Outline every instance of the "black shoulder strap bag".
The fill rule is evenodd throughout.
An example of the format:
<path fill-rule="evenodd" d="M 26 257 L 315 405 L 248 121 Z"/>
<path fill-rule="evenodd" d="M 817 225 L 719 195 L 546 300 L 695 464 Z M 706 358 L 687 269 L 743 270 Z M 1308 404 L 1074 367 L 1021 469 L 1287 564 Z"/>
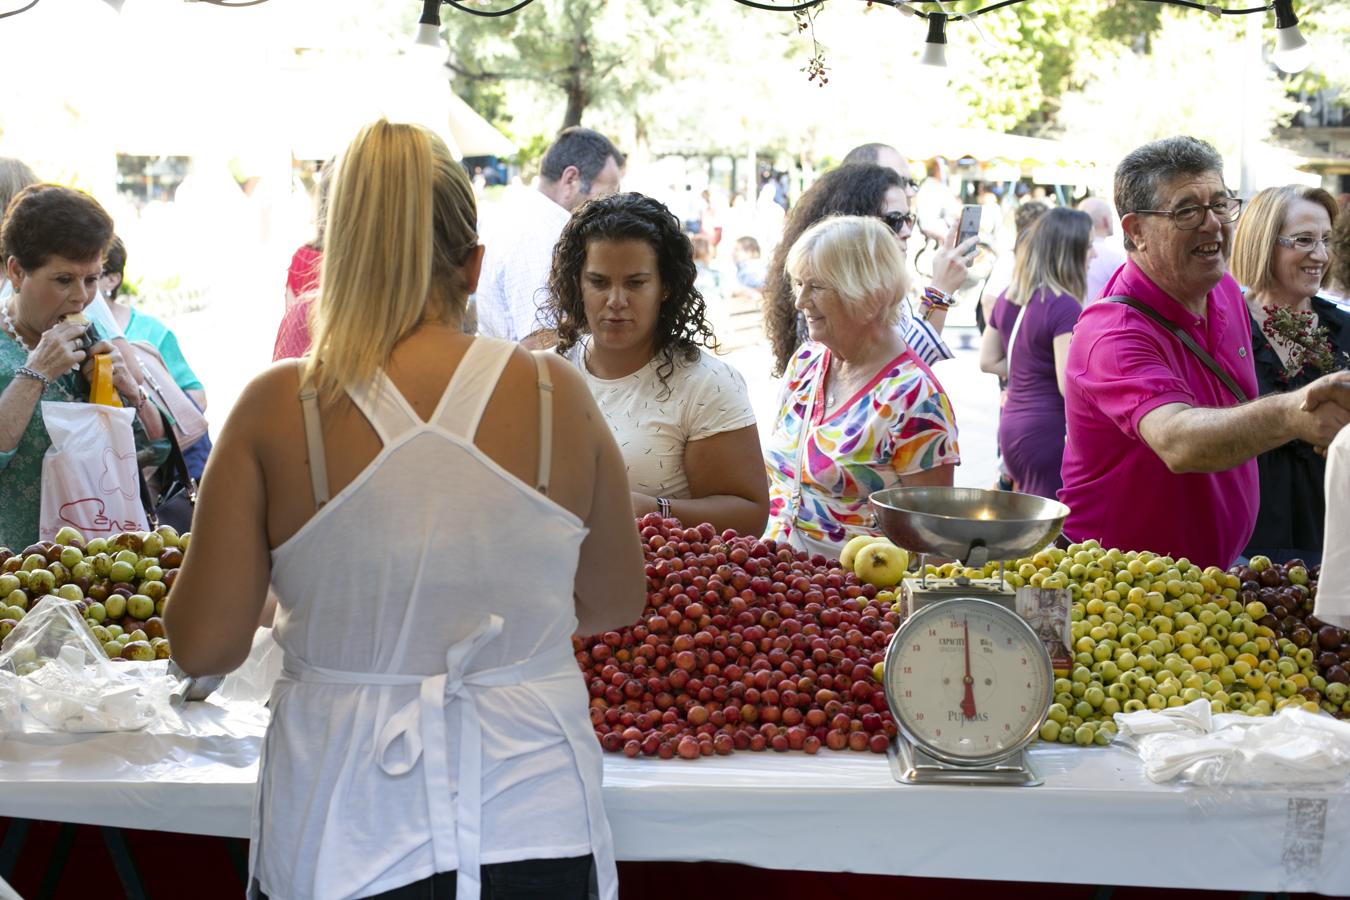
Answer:
<path fill-rule="evenodd" d="M 190 474 L 174 431 L 166 422 L 165 432 L 170 444 L 170 452 L 159 472 L 162 483 L 157 502 L 152 496 L 152 491 L 142 473 L 140 480 L 141 498 L 151 529 L 167 524 L 180 532 L 190 531 L 196 499 L 197 487 Z"/>
<path fill-rule="evenodd" d="M 1249 399 L 1238 384 L 1234 380 L 1207 351 L 1202 348 L 1184 329 L 1169 320 L 1151 307 L 1133 298 L 1122 296 L 1103 297 L 1103 301 L 1124 304 L 1142 313 L 1176 336 L 1188 350 L 1198 358 L 1225 386 L 1240 403 L 1247 403 Z"/>

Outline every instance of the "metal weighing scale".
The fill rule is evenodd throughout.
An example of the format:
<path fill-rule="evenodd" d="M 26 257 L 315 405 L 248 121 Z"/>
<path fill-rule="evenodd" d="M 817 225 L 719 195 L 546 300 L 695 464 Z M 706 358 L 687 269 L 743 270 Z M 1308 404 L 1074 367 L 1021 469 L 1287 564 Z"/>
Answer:
<path fill-rule="evenodd" d="M 1035 739 L 1054 695 L 1051 660 L 1033 629 L 1015 611 L 1015 592 L 1006 586 L 1001 573 L 997 579 L 933 579 L 922 576 L 906 579 L 901 588 L 907 617 L 889 642 L 885 662 L 885 695 L 900 732 L 889 753 L 895 778 L 905 784 L 970 784 L 1034 786 L 1042 782 L 1027 762 L 1025 748 Z M 1055 540 L 1069 511 L 1062 503 L 1026 494 L 961 488 L 927 487 L 893 489 L 874 493 L 870 499 L 882 531 L 896 545 L 919 555 L 920 573 L 927 555 L 957 560 L 967 567 L 1028 556 Z"/>

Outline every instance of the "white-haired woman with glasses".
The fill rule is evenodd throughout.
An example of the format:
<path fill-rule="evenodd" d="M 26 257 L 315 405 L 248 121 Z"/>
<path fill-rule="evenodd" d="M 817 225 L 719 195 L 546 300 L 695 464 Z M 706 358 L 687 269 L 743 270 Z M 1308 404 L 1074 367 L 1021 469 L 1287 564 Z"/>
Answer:
<path fill-rule="evenodd" d="M 770 523 L 767 536 L 828 557 L 837 557 L 844 544 L 858 534 L 878 532 L 867 498 L 875 491 L 905 485 L 951 485 L 959 459 L 954 415 L 942 385 L 895 328 L 907 285 L 905 260 L 890 228 L 874 216 L 836 216 L 823 219 L 801 234 L 788 253 L 786 267 L 796 291 L 796 308 L 805 318 L 809 339 L 794 352 L 785 375 L 779 415 L 766 446 L 770 491 Z"/>
<path fill-rule="evenodd" d="M 1350 315 L 1318 295 L 1329 278 L 1331 237 L 1339 213 L 1334 197 L 1323 189 L 1291 185 L 1265 189 L 1253 199 L 1236 228 L 1231 272 L 1245 288 L 1257 382 L 1262 395 L 1293 391 L 1321 376 L 1350 366 Z M 1261 500 L 1255 529 L 1245 555 L 1263 554 L 1281 561 L 1298 557 L 1315 564 L 1323 546 L 1325 459 L 1304 441 L 1294 440 L 1258 456 Z M 1289 326 L 1302 322 L 1303 338 L 1295 337 Z"/>

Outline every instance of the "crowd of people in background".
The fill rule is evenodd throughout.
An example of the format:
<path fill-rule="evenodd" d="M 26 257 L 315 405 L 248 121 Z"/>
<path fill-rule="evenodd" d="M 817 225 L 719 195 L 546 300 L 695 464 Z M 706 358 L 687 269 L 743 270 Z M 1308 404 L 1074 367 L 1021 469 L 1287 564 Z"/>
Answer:
<path fill-rule="evenodd" d="M 1000 379 L 1001 409 L 997 435 L 1000 488 L 1071 499 L 1100 455 L 1083 453 L 1088 430 L 1075 442 L 1069 348 L 1081 345 L 1085 309 L 1109 298 L 1115 315 L 1158 345 L 1114 294 L 1147 295 L 1169 276 L 1152 272 L 1128 231 L 1138 221 L 1202 235 L 1216 221 L 1219 258 L 1238 286 L 1246 312 L 1224 326 L 1246 330 L 1257 383 L 1243 396 L 1290 395 L 1349 364 L 1350 220 L 1331 193 L 1293 186 L 1263 190 L 1244 212 L 1240 203 L 1191 223 L 1165 208 L 1127 208 L 1118 177 L 1115 205 L 1091 195 L 1069 208 L 1064 195 L 1037 186 L 973 184 L 963 190 L 983 211 L 978 236 L 956 243 L 962 203 L 944 160 L 929 160 L 917 178 L 909 160 L 890 144 L 870 143 L 854 148 L 791 203 L 784 173 L 761 171 L 754 206 L 771 206 L 778 226 L 767 239 L 726 230 L 743 224 L 706 189 L 685 182 L 671 209 L 653 199 L 620 192 L 626 157 L 609 139 L 586 128 L 570 128 L 546 149 L 535 186 L 513 188 L 474 225 L 486 254 L 460 325 L 466 332 L 563 352 L 583 373 L 614 433 L 645 438 L 624 441 L 635 512 L 668 512 L 829 550 L 872 524 L 865 510 L 868 492 L 945 472 L 957 458 L 956 417 L 932 367 L 953 355 L 942 335 L 948 311 L 972 282 L 977 253 L 1008 243 L 979 284 L 980 367 Z M 1296 437 L 1254 455 L 1258 486 L 1238 485 L 1258 513 L 1243 553 L 1316 559 L 1322 538 L 1324 449 Z M 143 391 L 146 348 L 198 414 L 207 396 L 169 328 L 126 301 L 126 246 L 115 237 L 104 251 L 98 282 L 83 305 Z M 292 258 L 274 361 L 312 354 L 335 160 L 316 173 L 316 234 Z M 760 310 L 774 376 L 784 378 L 776 419 L 760 432 L 774 437 L 761 453 L 743 378 L 717 356 L 737 302 Z M 887 229 L 906 276 L 902 284 L 883 279 L 886 261 L 872 253 L 867 279 L 828 253 L 831 274 L 794 275 L 792 261 L 809 233 L 817 252 L 850 242 L 822 238 L 817 225 L 864 218 Z M 644 291 L 662 293 L 650 321 L 626 280 L 588 268 L 591 247 L 631 250 L 605 262 L 647 267 Z M 211 440 L 175 426 L 193 477 L 201 478 Z M 907 447 L 923 422 L 944 435 L 941 448 L 913 468 Z M 11 196 L 39 178 L 18 161 L 5 161 L 0 173 Z M 590 216 L 600 217 L 566 259 L 570 233 Z M 616 335 L 640 348 L 616 366 L 611 356 Z M 1162 204 L 1161 179 L 1134 192 L 1155 206 Z M 604 277 L 612 282 L 607 313 L 596 287 Z M 839 303 L 803 300 L 806 284 Z M 916 256 L 925 256 L 928 284 L 916 280 Z M 763 471 L 742 471 L 744 460 L 763 458 Z M 895 293 L 894 303 L 874 304 L 876 291 Z M 848 346 L 857 331 L 877 346 Z M 160 410 L 175 424 L 191 412 Z M 734 268 L 718 265 L 724 243 Z M 1133 422 L 1122 437 L 1141 441 Z M 23 306 L 16 293 L 4 309 Z M 476 199 L 485 185 L 470 181 Z"/>
<path fill-rule="evenodd" d="M 1040 188 L 975 194 L 987 215 L 976 235 L 960 237 L 961 201 L 936 160 L 921 182 L 897 147 L 862 144 L 787 205 L 783 178 L 762 178 L 754 209 L 771 234 L 738 233 L 705 192 L 688 183 L 675 206 L 621 188 L 626 157 L 607 137 L 582 127 L 564 130 L 544 154 L 536 186 L 517 188 L 479 217 L 478 183 L 429 130 L 382 121 L 368 126 L 320 176 L 318 231 L 293 257 L 272 367 L 251 382 L 212 444 L 197 426 L 207 395 L 170 330 L 127 300 L 127 249 L 96 199 L 41 180 L 18 161 L 0 160 L 4 284 L 0 286 L 0 543 L 20 548 L 35 540 L 45 450 L 42 401 L 89 401 L 91 359 L 102 358 L 123 405 L 133 409 L 138 465 L 150 482 L 178 449 L 202 479 L 192 548 L 165 616 L 179 664 L 193 674 L 228 672 L 248 654 L 256 622 L 272 616 L 287 665 L 274 697 L 253 839 L 257 894 L 374 893 L 420 881 L 476 895 L 481 884 L 526 877 L 552 896 L 615 895 L 613 848 L 599 799 L 600 766 L 569 637 L 630 624 L 643 608 L 645 574 L 634 516 L 764 536 L 801 551 L 835 557 L 850 537 L 878 530 L 867 498 L 885 487 L 951 485 L 959 461 L 958 416 L 934 366 L 953 356 L 943 332 L 960 293 L 982 281 L 980 365 L 1005 387 L 998 433 L 960 438 L 998 443 L 1007 487 L 1065 502 L 1065 536 L 1224 566 L 1252 553 L 1315 562 L 1342 534 L 1329 531 L 1328 454 L 1343 460 L 1350 430 L 1350 211 L 1323 189 L 1270 187 L 1245 204 L 1224 184 L 1222 159 L 1205 141 L 1179 136 L 1139 146 L 1116 169 L 1113 204 L 1092 196 L 1072 207 Z M 743 376 L 719 355 L 719 307 L 729 296 L 760 304 L 780 395 L 763 443 Z M 1001 242 L 1011 227 L 1011 261 L 975 276 L 980 245 Z M 465 703 L 451 744 L 444 707 L 470 691 L 493 702 Z M 408 744 L 406 760 L 368 743 L 377 733 Z M 719 247 L 729 247 L 735 275 L 718 269 Z M 381 564 L 351 566 L 353 545 Z M 400 777 L 421 764 L 431 781 Z M 932 275 L 914 278 L 920 252 Z"/>

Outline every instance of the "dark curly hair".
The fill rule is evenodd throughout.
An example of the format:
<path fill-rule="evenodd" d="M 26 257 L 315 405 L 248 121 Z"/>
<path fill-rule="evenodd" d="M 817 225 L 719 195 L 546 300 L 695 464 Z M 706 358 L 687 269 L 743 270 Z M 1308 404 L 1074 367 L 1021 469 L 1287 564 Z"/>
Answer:
<path fill-rule="evenodd" d="M 668 378 L 674 373 L 677 360 L 695 362 L 702 346 L 714 351 L 718 347 L 712 330 L 705 317 L 706 302 L 695 286 L 697 274 L 689 238 L 683 234 L 679 220 L 662 203 L 644 195 L 630 192 L 590 200 L 579 206 L 563 230 L 556 245 L 548 283 L 550 316 L 558 324 L 558 354 L 567 354 L 590 330 L 582 297 L 581 276 L 590 242 L 639 240 L 647 243 L 655 252 L 664 295 L 656 325 L 655 354 L 661 360 L 656 370 L 660 382 L 668 391 Z"/>
<path fill-rule="evenodd" d="M 1350 209 L 1345 209 L 1336 217 L 1331 240 L 1328 251 L 1331 256 L 1329 274 L 1329 280 L 1342 295 L 1350 295 Z"/>
<path fill-rule="evenodd" d="M 786 218 L 783 233 L 769 265 L 763 292 L 765 304 L 765 328 L 774 356 L 773 375 L 781 376 L 802 339 L 791 280 L 786 270 L 787 253 L 801 234 L 822 219 L 831 215 L 877 216 L 882 212 L 886 193 L 893 187 L 903 187 L 904 182 L 894 170 L 871 164 L 848 164 L 832 170 L 821 177 L 805 192 Z"/>

